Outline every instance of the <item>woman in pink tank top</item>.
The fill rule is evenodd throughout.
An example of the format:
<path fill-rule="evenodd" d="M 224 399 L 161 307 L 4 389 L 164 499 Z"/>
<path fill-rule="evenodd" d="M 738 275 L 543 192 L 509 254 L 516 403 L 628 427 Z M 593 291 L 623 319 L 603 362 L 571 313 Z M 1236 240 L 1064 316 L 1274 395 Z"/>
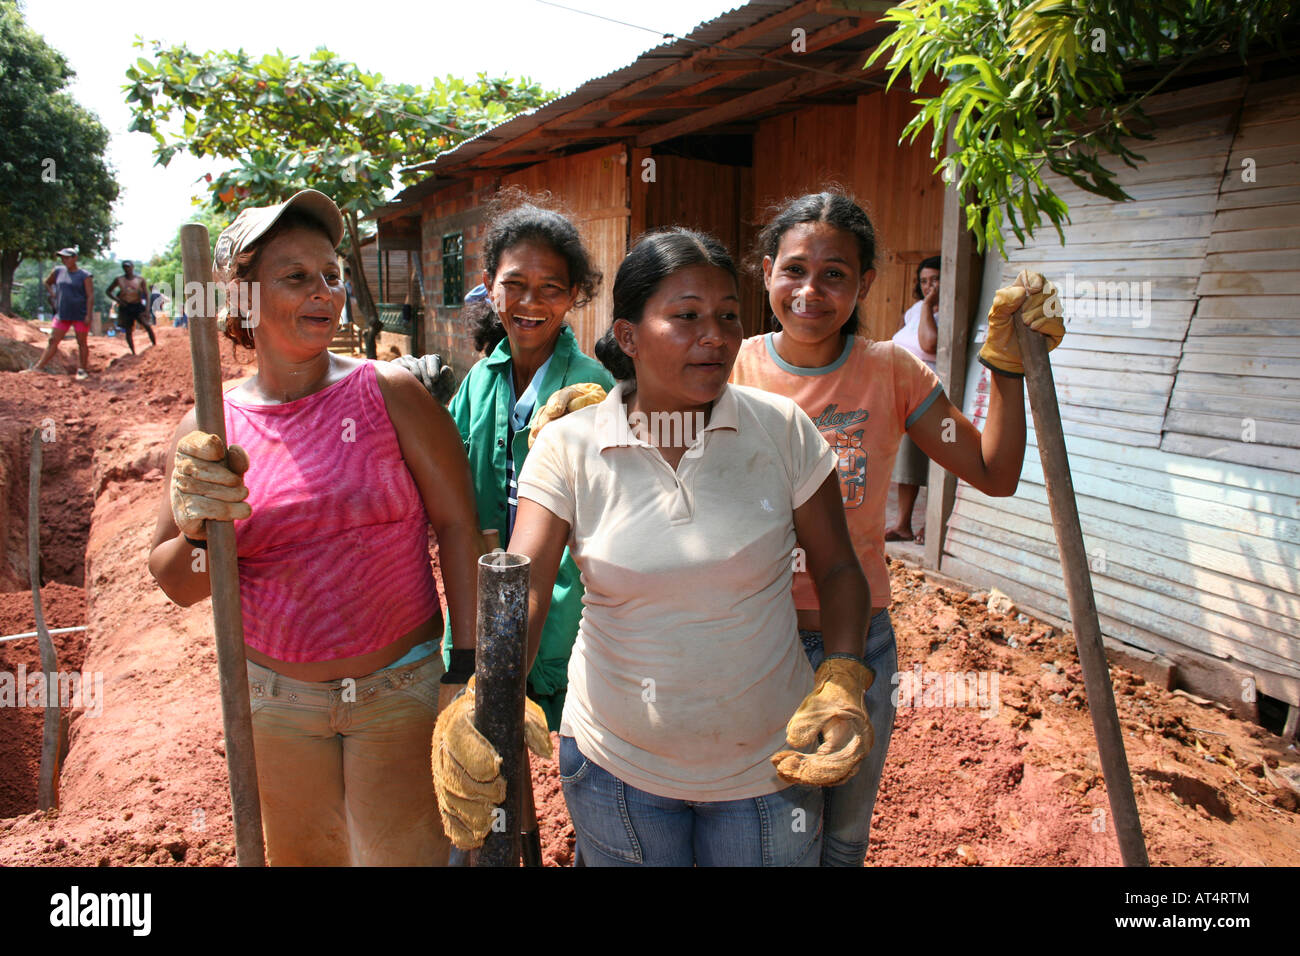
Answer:
<path fill-rule="evenodd" d="M 228 453 L 217 437 L 197 432 L 192 410 L 178 424 L 149 561 L 150 571 L 170 598 L 185 607 L 209 596 L 205 521 L 234 521 L 261 808 L 268 860 L 273 865 L 429 865 L 446 862 L 447 851 L 432 786 L 430 745 L 443 667 L 438 647 L 444 624 L 428 555 L 428 527 L 436 531 L 446 595 L 459 643 L 472 649 L 475 626 L 475 561 L 483 551 L 464 446 L 452 419 L 411 373 L 394 366 L 333 355 L 328 349 L 344 305 L 345 292 L 335 250 L 343 231 L 342 217 L 331 199 L 306 189 L 279 206 L 246 209 L 218 239 L 213 274 L 227 291 L 226 336 L 256 352 L 258 373 L 225 395 Z"/>

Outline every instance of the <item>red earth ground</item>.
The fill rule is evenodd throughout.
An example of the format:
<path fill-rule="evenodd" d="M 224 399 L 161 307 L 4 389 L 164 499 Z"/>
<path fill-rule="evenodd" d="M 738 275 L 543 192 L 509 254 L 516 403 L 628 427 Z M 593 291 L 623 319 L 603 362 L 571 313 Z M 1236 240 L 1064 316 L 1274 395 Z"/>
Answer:
<path fill-rule="evenodd" d="M 131 358 L 117 340 L 92 338 L 92 379 L 0 371 L 0 635 L 34 629 L 26 556 L 27 466 L 30 429 L 54 424 L 53 440 L 44 444 L 41 507 L 45 616 L 50 627 L 86 624 L 89 630 L 57 638 L 61 668 L 103 674 L 102 713 L 73 711 L 58 812 L 35 810 L 41 709 L 0 707 L 0 865 L 231 865 L 234 857 L 209 602 L 185 610 L 172 604 L 153 583 L 145 566 L 168 437 L 192 401 L 187 332 L 159 327 L 159 345 Z M 1072 638 L 1032 619 L 991 613 L 980 600 L 893 563 L 893 612 L 903 670 L 998 674 L 995 714 L 957 705 L 900 708 L 873 822 L 869 865 L 1116 865 L 1120 862 Z M 1300 823 L 1295 796 L 1264 768 L 1297 765 L 1297 752 L 1263 729 L 1112 668 L 1117 703 L 1147 843 L 1153 863 L 1168 865 L 1300 865 Z M 573 838 L 553 761 L 533 761 L 534 786 L 547 865 L 569 865 Z M 0 349 L 30 357 L 45 340 L 32 324 L 0 318 Z M 35 640 L 0 643 L 0 673 L 39 667 Z M 249 373 L 227 350 L 223 373 L 229 380 Z"/>

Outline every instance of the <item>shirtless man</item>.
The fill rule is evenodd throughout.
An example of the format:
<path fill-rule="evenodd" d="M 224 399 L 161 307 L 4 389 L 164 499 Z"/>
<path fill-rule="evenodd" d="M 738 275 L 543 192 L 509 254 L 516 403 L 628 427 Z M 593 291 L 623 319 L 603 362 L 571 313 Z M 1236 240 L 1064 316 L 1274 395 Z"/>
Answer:
<path fill-rule="evenodd" d="M 152 345 L 156 345 L 156 337 L 147 319 L 146 313 L 150 290 L 149 285 L 143 277 L 134 275 L 132 261 L 122 261 L 123 275 L 116 277 L 106 291 L 106 295 L 118 304 L 118 328 L 124 332 L 131 353 L 135 354 L 133 339 L 133 326 L 137 321 L 144 328 Z"/>

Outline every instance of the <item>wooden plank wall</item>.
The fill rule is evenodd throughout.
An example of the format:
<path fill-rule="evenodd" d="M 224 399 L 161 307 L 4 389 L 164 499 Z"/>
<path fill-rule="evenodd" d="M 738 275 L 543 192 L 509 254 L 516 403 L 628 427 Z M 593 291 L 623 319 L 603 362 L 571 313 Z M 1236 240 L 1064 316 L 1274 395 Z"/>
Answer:
<path fill-rule="evenodd" d="M 380 302 L 380 296 L 377 241 L 373 238 L 362 243 L 361 252 L 362 267 L 373 298 Z"/>
<path fill-rule="evenodd" d="M 629 209 L 627 151 L 623 144 L 615 144 L 533 165 L 501 179 L 501 186 L 519 186 L 533 193 L 550 192 L 572 217 L 605 279 L 592 302 L 571 312 L 568 319 L 584 352 L 594 355 L 594 345 L 611 324 L 611 292 L 613 279 L 627 249 Z"/>
<path fill-rule="evenodd" d="M 1011 241 L 1000 279 L 1006 284 L 1023 268 L 1034 268 L 1052 277 L 1065 295 L 1069 335 L 1052 357 L 1065 431 L 1137 447 L 1158 447 L 1179 358 L 1197 300 L 1196 285 L 1208 247 L 1219 187 L 1232 142 L 1233 102 L 1220 102 L 1200 120 L 1157 131 L 1156 139 L 1132 144 L 1147 159 L 1136 170 L 1121 166 L 1117 179 L 1135 201 L 1117 204 L 1079 189 L 1055 176 L 1044 178 L 1070 206 L 1071 223 L 1064 228 L 1066 243 L 1063 247 L 1049 226 L 1024 248 Z"/>
<path fill-rule="evenodd" d="M 1253 85 L 1248 92 L 1216 204 L 1206 259 L 1196 290 L 1200 300 L 1184 346 L 1161 447 L 1172 452 L 1206 457 L 1227 455 L 1237 462 L 1300 473 L 1300 141 L 1300 95 L 1291 79 Z"/>
<path fill-rule="evenodd" d="M 741 271 L 741 313 L 747 336 L 765 330 L 768 310 L 760 276 L 746 271 L 744 261 L 751 251 L 753 233 L 747 218 L 750 169 L 707 161 L 668 155 L 653 156 L 655 164 L 655 181 L 645 186 L 645 227 L 647 231 L 658 227 L 681 226 L 709 233 L 717 238 L 728 248 Z M 640 169 L 633 169 L 633 175 L 640 175 Z"/>
<path fill-rule="evenodd" d="M 879 339 L 891 337 L 901 324 L 903 314 L 915 300 L 912 294 L 917 264 L 926 256 L 940 253 L 943 184 L 937 175 L 924 138 L 911 145 L 898 146 L 899 135 L 914 111 L 911 92 L 900 86 L 889 93 L 877 92 L 858 97 L 854 105 L 805 107 L 761 122 L 754 141 L 755 221 L 761 224 L 768 219 L 767 208 L 785 199 L 836 183 L 850 190 L 869 213 L 877 234 L 877 276 L 860 313 L 863 334 Z"/>
<path fill-rule="evenodd" d="M 1135 144 L 1148 161 L 1118 178 L 1137 201 L 1120 205 L 1062 186 L 1073 216 L 1064 248 L 1049 229 L 1001 263 L 1001 280 L 1030 265 L 1059 281 L 1139 281 L 1152 283 L 1150 319 L 1124 314 L 1082 315 L 1067 303 L 1068 337 L 1052 355 L 1078 504 L 1104 634 L 1178 659 L 1193 655 L 1252 673 L 1261 692 L 1300 705 L 1300 469 L 1285 443 L 1300 426 L 1300 394 L 1295 389 L 1300 289 L 1296 284 L 1297 204 L 1275 215 L 1251 206 L 1300 201 L 1293 147 L 1300 108 L 1276 89 L 1253 91 L 1242 107 L 1242 84 L 1217 84 L 1178 94 L 1186 119 L 1159 131 L 1156 141 Z M 993 499 L 960 484 L 942 568 L 975 583 L 995 583 L 1024 603 L 1069 619 L 1032 426 L 1020 487 L 1013 498 Z M 1239 155 L 1258 158 L 1254 199 L 1241 195 Z M 1239 441 L 1246 411 L 1258 416 L 1258 444 Z M 980 309 L 987 309 L 999 269 L 995 262 L 987 272 Z M 1290 249 L 1280 258 L 1239 258 L 1246 255 Z M 1221 431 L 1220 417 L 1236 426 L 1231 435 Z"/>

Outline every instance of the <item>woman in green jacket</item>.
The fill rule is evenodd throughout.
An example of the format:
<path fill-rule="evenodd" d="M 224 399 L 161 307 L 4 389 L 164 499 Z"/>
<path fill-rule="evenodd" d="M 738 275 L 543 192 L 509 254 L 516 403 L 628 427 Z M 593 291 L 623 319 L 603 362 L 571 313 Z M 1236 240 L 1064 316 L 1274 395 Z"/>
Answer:
<path fill-rule="evenodd" d="M 528 453 L 529 421 L 554 392 L 570 384 L 596 383 L 609 390 L 615 382 L 602 364 L 582 353 L 565 317 L 572 308 L 584 305 L 594 296 L 601 277 L 574 226 L 562 214 L 522 201 L 494 217 L 484 241 L 483 284 L 468 294 L 463 317 L 475 331 L 475 347 L 485 354 L 464 379 L 448 408 L 463 438 L 470 462 L 481 528 L 497 528 L 507 549 L 516 509 L 516 477 Z M 558 729 L 567 683 L 567 665 L 581 617 L 583 591 L 577 568 L 566 550 L 557 577 L 537 657 L 528 677 L 528 694 L 540 704 L 552 729 Z M 450 622 L 444 643 L 448 666 L 447 684 L 463 683 L 473 669 L 472 651 L 451 651 Z"/>

